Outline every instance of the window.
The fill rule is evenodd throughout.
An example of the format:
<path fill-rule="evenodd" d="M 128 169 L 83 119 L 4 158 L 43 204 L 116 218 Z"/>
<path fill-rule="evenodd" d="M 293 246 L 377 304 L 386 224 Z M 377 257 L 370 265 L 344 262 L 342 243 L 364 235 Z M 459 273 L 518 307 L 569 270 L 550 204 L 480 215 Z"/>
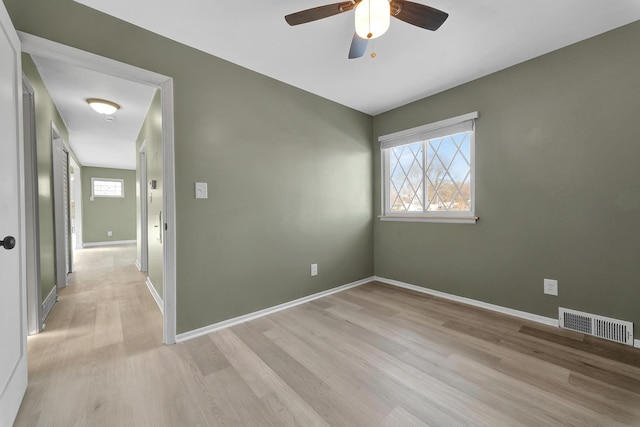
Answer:
<path fill-rule="evenodd" d="M 474 125 L 479 113 L 475 112 L 385 136 L 379 138 L 382 154 L 383 200 L 383 220 L 462 222 L 475 222 L 474 195 Z"/>
<path fill-rule="evenodd" d="M 99 178 L 91 177 L 92 191 L 92 197 L 124 197 L 124 179 Z"/>

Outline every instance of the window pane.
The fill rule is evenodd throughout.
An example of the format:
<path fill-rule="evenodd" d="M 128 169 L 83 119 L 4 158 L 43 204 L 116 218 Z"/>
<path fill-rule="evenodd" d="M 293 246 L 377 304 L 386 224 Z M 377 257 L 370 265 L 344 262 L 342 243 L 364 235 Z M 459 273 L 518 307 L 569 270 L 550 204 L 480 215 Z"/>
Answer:
<path fill-rule="evenodd" d="M 467 211 L 471 210 L 470 201 L 470 176 L 471 170 L 470 131 L 429 140 L 427 146 L 428 167 L 426 173 L 428 187 L 427 191 L 428 205 L 426 211 Z"/>
<path fill-rule="evenodd" d="M 98 196 L 123 197 L 123 180 L 103 180 L 93 179 L 93 195 Z"/>
<path fill-rule="evenodd" d="M 424 211 L 424 193 L 423 186 L 424 182 L 423 177 L 424 165 L 423 142 L 419 142 L 411 144 L 397 147 L 390 149 L 390 180 L 390 194 L 389 205 L 392 212 L 419 212 Z"/>

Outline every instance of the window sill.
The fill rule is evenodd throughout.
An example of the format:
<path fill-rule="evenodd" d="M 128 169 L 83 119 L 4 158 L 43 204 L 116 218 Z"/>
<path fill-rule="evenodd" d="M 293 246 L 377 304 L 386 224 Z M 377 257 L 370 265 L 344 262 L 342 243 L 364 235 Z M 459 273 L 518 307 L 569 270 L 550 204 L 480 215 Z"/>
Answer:
<path fill-rule="evenodd" d="M 382 221 L 414 222 L 446 223 L 452 223 L 475 224 L 479 218 L 474 216 L 460 216 L 456 217 L 446 216 L 398 216 L 387 215 L 378 217 Z"/>

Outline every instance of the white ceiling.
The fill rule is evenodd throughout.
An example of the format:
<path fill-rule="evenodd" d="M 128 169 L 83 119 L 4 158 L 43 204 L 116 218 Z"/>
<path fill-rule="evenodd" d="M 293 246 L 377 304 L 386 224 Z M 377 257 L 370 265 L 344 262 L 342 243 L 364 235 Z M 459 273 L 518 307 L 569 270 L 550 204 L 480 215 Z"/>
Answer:
<path fill-rule="evenodd" d="M 81 3 L 159 34 L 360 111 L 374 115 L 436 93 L 565 46 L 640 19 L 640 0 L 415 0 L 449 13 L 449 18 L 436 33 L 421 29 L 393 18 L 388 32 L 375 41 L 376 59 L 369 58 L 370 49 L 361 59 L 347 60 L 347 54 L 354 31 L 353 11 L 295 27 L 288 26 L 283 17 L 297 11 L 330 3 L 337 0 L 283 0 L 261 1 L 196 0 L 186 1 L 164 0 L 75 0 Z"/>
<path fill-rule="evenodd" d="M 136 169 L 135 142 L 149 107 L 155 88 L 50 59 L 33 56 L 37 68 L 69 131 L 69 144 L 83 166 L 107 167 L 122 169 Z M 88 106 L 86 98 L 102 98 L 118 103 L 122 108 L 111 117 L 115 120 L 110 122 Z"/>
<path fill-rule="evenodd" d="M 194 0 L 183 2 L 172 0 L 75 0 L 81 3 L 154 32 L 331 100 L 371 115 L 378 114 L 640 19 L 640 0 L 416 0 L 451 14 L 448 19 L 437 32 L 426 31 L 393 18 L 389 31 L 370 45 L 364 57 L 352 61 L 346 58 L 354 30 L 353 11 L 291 28 L 284 20 L 284 15 L 329 3 L 336 0 L 292 0 L 252 1 Z M 91 166 L 135 169 L 135 141 L 153 95 L 153 88 L 45 58 L 34 57 L 42 77 L 70 132 L 70 143 L 82 165 Z M 114 116 L 116 120 L 110 123 L 89 108 L 84 100 L 89 97 L 105 98 L 123 106 Z M 377 55 L 374 60 L 369 57 L 373 43 Z"/>

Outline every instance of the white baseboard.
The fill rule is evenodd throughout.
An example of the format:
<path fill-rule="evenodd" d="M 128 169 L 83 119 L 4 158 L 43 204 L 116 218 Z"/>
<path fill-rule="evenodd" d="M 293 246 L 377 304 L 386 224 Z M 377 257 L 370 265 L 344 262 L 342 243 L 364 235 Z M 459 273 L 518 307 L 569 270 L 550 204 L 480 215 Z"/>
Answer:
<path fill-rule="evenodd" d="M 536 322 L 552 326 L 559 327 L 558 319 L 550 318 L 522 311 L 496 305 L 488 303 L 435 290 L 390 279 L 374 276 L 374 280 L 391 285 L 415 291 L 466 304 L 517 317 Z"/>
<path fill-rule="evenodd" d="M 323 297 L 352 288 L 371 282 L 375 277 L 370 277 L 340 286 L 278 305 L 251 313 L 230 319 L 200 328 L 176 335 L 176 342 L 182 342 L 213 332 L 255 319 L 261 317 L 308 302 Z"/>
<path fill-rule="evenodd" d="M 94 242 L 89 242 L 83 243 L 83 248 L 92 247 L 102 246 L 117 245 L 134 244 L 138 241 L 134 240 L 122 240 L 118 241 L 114 241 Z"/>
<path fill-rule="evenodd" d="M 551 318 L 480 301 L 443 292 L 407 283 L 381 277 L 375 276 L 354 282 L 275 306 L 200 328 L 176 335 L 176 342 L 182 342 L 267 315 L 302 304 L 326 296 L 365 284 L 372 281 L 376 281 L 457 302 L 532 321 L 550 326 L 559 327 L 558 319 Z M 162 304 L 150 281 L 147 283 L 162 312 Z M 640 340 L 634 340 L 634 347 L 640 348 Z"/>
<path fill-rule="evenodd" d="M 146 284 L 150 292 L 159 308 L 161 313 L 164 314 L 164 310 L 163 301 L 151 281 L 149 277 L 147 276 L 146 280 Z"/>
<path fill-rule="evenodd" d="M 54 286 L 43 302 L 42 305 L 42 322 L 44 323 L 57 300 L 57 288 L 58 287 Z"/>
<path fill-rule="evenodd" d="M 135 264 L 135 265 L 138 270 L 138 271 L 142 271 L 141 265 L 139 260 L 136 259 Z"/>

